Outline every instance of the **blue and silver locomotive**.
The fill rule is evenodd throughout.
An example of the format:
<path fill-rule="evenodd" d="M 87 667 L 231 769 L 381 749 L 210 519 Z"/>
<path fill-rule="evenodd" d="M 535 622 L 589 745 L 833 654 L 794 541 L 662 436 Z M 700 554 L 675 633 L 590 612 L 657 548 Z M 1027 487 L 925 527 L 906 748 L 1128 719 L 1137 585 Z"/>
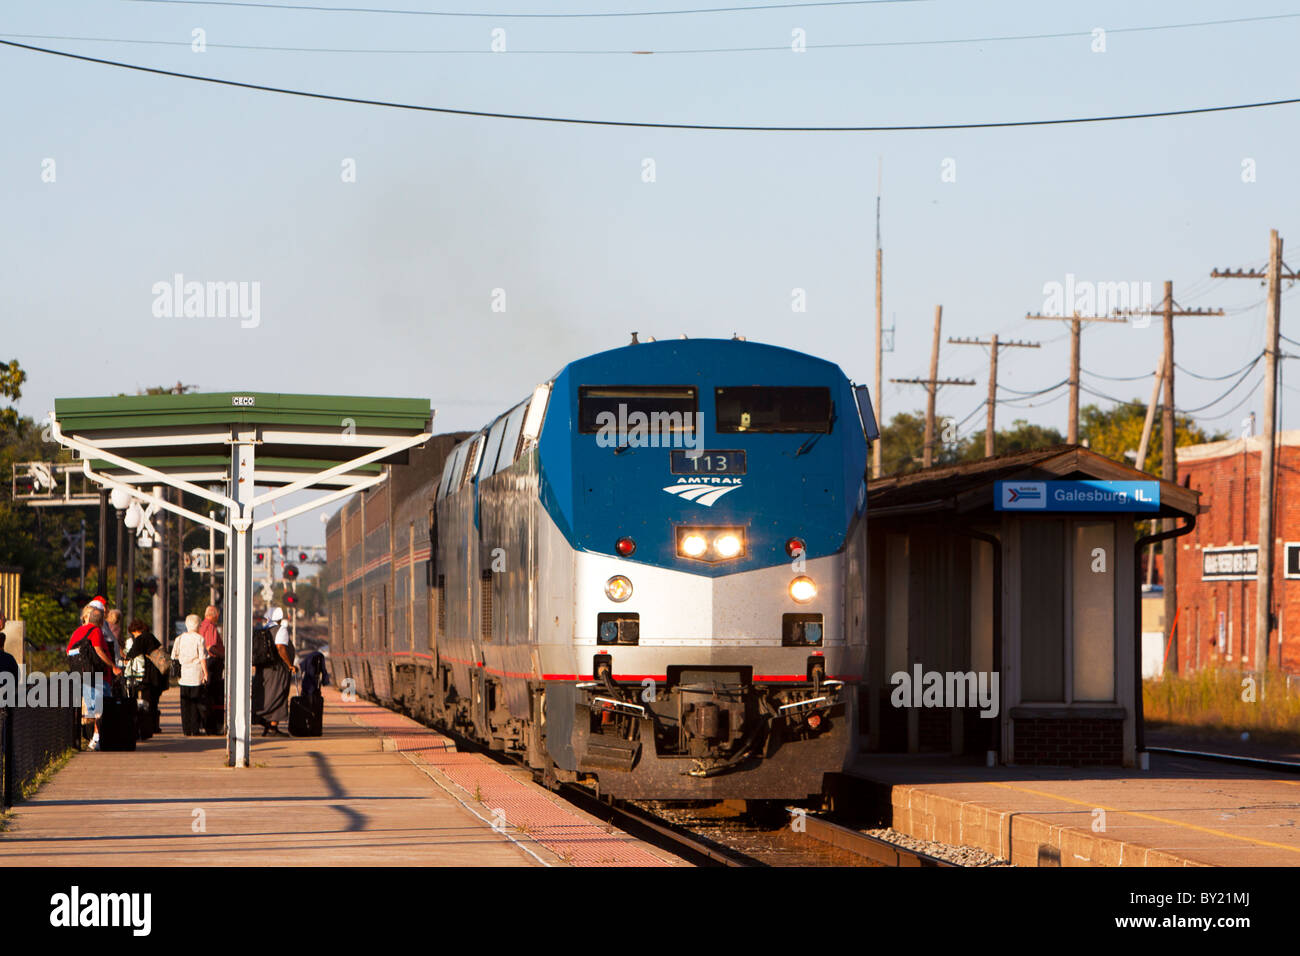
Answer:
<path fill-rule="evenodd" d="M 801 799 L 822 789 L 823 774 L 840 770 L 852 759 L 866 651 L 866 466 L 875 426 L 866 396 L 833 363 L 787 349 L 736 340 L 680 340 L 634 344 L 577 360 L 475 434 L 435 439 L 385 486 L 346 506 L 328 528 L 333 666 L 371 696 L 520 756 L 548 782 L 577 781 L 614 797 L 658 799 Z"/>

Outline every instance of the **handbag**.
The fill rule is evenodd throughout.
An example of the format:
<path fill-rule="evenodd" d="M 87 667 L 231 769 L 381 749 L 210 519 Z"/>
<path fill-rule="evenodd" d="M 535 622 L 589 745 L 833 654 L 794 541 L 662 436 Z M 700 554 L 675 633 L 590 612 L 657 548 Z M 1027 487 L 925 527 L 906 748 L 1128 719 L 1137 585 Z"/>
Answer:
<path fill-rule="evenodd" d="M 162 648 L 159 647 L 149 652 L 145 655 L 151 664 L 160 674 L 165 676 L 169 674 L 171 670 L 171 660 Z"/>

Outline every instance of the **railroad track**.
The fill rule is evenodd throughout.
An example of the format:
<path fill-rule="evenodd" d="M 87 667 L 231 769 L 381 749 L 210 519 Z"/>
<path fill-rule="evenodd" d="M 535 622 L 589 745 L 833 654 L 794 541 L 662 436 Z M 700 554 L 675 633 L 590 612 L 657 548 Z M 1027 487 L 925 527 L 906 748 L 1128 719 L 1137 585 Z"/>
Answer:
<path fill-rule="evenodd" d="M 806 834 L 812 838 L 871 860 L 880 866 L 895 867 L 953 867 L 957 864 L 918 851 L 912 850 L 870 835 L 840 825 L 811 814 L 804 814 L 801 822 L 806 828 Z"/>
<path fill-rule="evenodd" d="M 699 866 L 752 867 L 777 866 L 845 866 L 912 867 L 955 866 L 949 862 L 840 825 L 798 808 L 783 808 L 792 820 L 781 825 L 741 823 L 745 811 L 717 813 L 715 807 L 699 811 L 658 808 L 653 804 L 604 799 L 580 785 L 564 784 L 557 791 L 563 798 L 598 819 Z M 521 760 L 488 748 L 444 726 L 428 724 L 455 742 L 458 748 L 483 754 L 500 763 L 523 768 Z"/>
<path fill-rule="evenodd" d="M 1212 752 L 1207 752 L 1165 747 L 1146 747 L 1148 753 L 1159 753 L 1171 756 L 1215 761 L 1300 775 L 1300 762 L 1279 760 L 1268 758 Z"/>

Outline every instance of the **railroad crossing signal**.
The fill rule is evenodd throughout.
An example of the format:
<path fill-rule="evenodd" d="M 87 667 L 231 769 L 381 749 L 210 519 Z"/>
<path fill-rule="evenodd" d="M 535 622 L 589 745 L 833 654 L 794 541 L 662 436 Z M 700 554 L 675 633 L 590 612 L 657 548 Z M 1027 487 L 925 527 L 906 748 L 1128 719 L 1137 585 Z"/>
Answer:
<path fill-rule="evenodd" d="M 299 573 L 297 566 L 292 564 L 287 564 L 283 570 L 283 577 L 288 580 L 293 580 L 297 578 Z"/>

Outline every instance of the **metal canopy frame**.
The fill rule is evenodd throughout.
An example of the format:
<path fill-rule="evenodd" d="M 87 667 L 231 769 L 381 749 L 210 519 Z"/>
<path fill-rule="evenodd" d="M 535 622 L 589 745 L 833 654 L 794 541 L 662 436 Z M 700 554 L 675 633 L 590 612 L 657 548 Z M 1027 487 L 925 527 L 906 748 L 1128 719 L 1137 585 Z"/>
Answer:
<path fill-rule="evenodd" d="M 251 619 L 253 532 L 384 482 L 388 464 L 404 461 L 406 452 L 431 438 L 432 409 L 428 400 L 414 399 L 226 392 L 204 394 L 58 399 L 50 416 L 52 438 L 79 455 L 84 476 L 105 488 L 123 488 L 133 499 L 176 513 L 224 535 L 226 542 L 226 585 L 224 591 L 226 642 L 227 764 L 236 767 L 250 766 L 252 711 Z M 174 487 L 225 509 L 225 523 L 157 497 L 137 486 L 144 484 Z M 316 488 L 330 490 L 299 506 L 258 520 L 257 510 L 293 493 Z M 221 482 L 225 491 L 212 491 L 199 482 Z M 265 471 L 256 468 L 259 451 L 268 464 Z"/>

